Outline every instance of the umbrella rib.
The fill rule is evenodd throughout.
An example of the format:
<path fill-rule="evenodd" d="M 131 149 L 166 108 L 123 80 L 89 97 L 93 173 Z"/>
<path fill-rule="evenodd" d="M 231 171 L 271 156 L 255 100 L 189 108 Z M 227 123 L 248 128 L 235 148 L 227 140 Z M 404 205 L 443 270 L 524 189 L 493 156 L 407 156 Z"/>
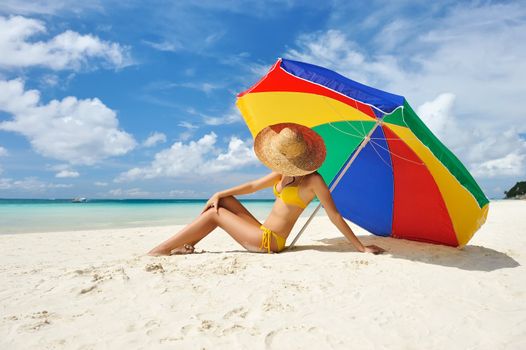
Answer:
<path fill-rule="evenodd" d="M 417 162 L 399 155 L 395 153 L 390 150 L 385 148 L 376 142 L 372 140 L 371 141 L 372 143 L 377 145 L 379 147 L 383 149 L 388 152 L 392 155 L 409 162 L 419 165 L 424 165 L 424 163 L 422 162 Z"/>
<path fill-rule="evenodd" d="M 363 121 L 359 121 L 363 132 L 364 137 L 366 134 L 366 133 L 363 123 Z M 359 110 L 358 106 L 357 101 L 353 99 L 353 101 L 355 105 L 355 109 Z"/>
<path fill-rule="evenodd" d="M 355 127 L 350 121 L 346 120 L 345 122 L 350 126 L 356 131 L 358 132 L 360 138 L 361 137 L 365 137 L 366 133 L 364 131 L 363 135 L 358 128 Z"/>
<path fill-rule="evenodd" d="M 359 121 L 360 124 L 363 132 L 363 135 L 366 135 L 367 134 L 364 127 L 363 122 L 364 121 Z"/>
<path fill-rule="evenodd" d="M 339 116 L 343 118 L 343 117 L 339 111 L 333 106 L 329 102 L 327 97 L 323 96 L 323 101 Z M 360 130 L 359 130 L 347 120 L 345 121 L 356 131 L 360 134 L 360 137 L 365 137 L 366 133 L 362 123 L 360 121 L 361 125 L 363 134 L 360 133 Z M 355 102 L 356 108 L 358 110 L 356 101 L 352 100 Z M 332 126 L 332 123 L 328 123 L 331 124 Z"/>
<path fill-rule="evenodd" d="M 371 146 L 375 152 L 382 161 L 385 164 L 390 168 L 392 169 L 392 166 L 389 164 L 388 163 L 380 154 L 374 146 L 375 142 L 371 140 Z"/>
<path fill-rule="evenodd" d="M 355 135 L 342 130 L 338 128 L 331 123 L 329 123 L 330 126 L 340 132 L 347 135 L 352 136 L 350 137 L 362 138 L 365 136 L 363 135 Z M 355 127 L 355 129 L 359 134 L 359 129 L 358 131 Z M 351 126 L 353 125 L 351 124 L 350 124 Z M 354 129 L 354 126 L 353 127 Z"/>

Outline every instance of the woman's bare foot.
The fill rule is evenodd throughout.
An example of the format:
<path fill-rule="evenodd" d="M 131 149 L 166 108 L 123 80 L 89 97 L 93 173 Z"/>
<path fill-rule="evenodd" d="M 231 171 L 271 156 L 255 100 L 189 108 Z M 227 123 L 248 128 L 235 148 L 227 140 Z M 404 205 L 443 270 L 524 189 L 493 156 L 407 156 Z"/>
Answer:
<path fill-rule="evenodd" d="M 183 246 L 173 249 L 170 253 L 170 255 L 193 254 L 195 249 L 192 245 L 188 244 L 184 244 Z"/>
<path fill-rule="evenodd" d="M 169 256 L 170 254 L 170 252 L 166 252 L 152 249 L 151 251 L 146 254 L 149 256 Z"/>
<path fill-rule="evenodd" d="M 151 250 L 147 255 L 152 256 L 167 256 L 172 255 L 189 254 L 194 253 L 195 248 L 192 245 L 188 244 L 184 244 L 183 246 L 170 250 L 168 250 L 157 247 Z"/>

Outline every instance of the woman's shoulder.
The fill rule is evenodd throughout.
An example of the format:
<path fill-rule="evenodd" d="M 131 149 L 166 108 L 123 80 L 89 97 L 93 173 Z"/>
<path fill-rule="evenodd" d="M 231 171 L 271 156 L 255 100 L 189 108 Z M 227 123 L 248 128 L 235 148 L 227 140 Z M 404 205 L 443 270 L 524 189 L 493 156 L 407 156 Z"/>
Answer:
<path fill-rule="evenodd" d="M 324 182 L 323 179 L 323 178 L 316 170 L 315 172 L 308 174 L 305 178 L 306 182 L 310 184 L 316 186 L 314 185 L 321 183 L 319 182 Z"/>
<path fill-rule="evenodd" d="M 321 193 L 323 193 L 327 191 L 330 191 L 322 175 L 317 172 L 315 172 L 310 174 L 309 173 L 309 177 L 306 182 L 307 183 L 307 187 L 317 195 Z"/>
<path fill-rule="evenodd" d="M 307 175 L 306 174 L 307 179 L 322 179 L 322 176 L 317 172 L 319 171 L 314 171 L 316 172 L 311 173 Z"/>

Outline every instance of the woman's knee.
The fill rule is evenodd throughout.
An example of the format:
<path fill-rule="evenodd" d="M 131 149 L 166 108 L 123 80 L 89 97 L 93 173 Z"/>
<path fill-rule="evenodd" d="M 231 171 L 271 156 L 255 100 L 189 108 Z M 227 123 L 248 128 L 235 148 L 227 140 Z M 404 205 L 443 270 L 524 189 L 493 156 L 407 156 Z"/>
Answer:
<path fill-rule="evenodd" d="M 201 213 L 201 218 L 207 221 L 216 222 L 217 222 L 217 213 L 216 208 L 212 207 L 210 208 L 208 208 L 205 212 Z"/>
<path fill-rule="evenodd" d="M 227 209 L 222 207 L 217 208 L 217 209 L 212 207 L 202 214 L 208 220 L 215 222 L 216 224 L 219 223 L 221 215 L 227 212 L 231 212 Z"/>
<path fill-rule="evenodd" d="M 230 195 L 231 196 L 221 197 L 219 201 L 219 202 L 220 207 L 221 205 L 226 206 L 230 203 L 238 202 L 237 201 L 237 200 L 234 196 Z"/>

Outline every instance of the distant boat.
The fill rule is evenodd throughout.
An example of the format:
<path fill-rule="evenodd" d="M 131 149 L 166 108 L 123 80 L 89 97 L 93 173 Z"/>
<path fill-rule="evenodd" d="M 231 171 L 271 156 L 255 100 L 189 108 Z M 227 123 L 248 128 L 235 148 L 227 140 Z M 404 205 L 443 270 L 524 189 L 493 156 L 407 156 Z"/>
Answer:
<path fill-rule="evenodd" d="M 73 199 L 72 202 L 75 203 L 83 203 L 87 202 L 87 198 L 81 197 L 77 197 Z"/>

